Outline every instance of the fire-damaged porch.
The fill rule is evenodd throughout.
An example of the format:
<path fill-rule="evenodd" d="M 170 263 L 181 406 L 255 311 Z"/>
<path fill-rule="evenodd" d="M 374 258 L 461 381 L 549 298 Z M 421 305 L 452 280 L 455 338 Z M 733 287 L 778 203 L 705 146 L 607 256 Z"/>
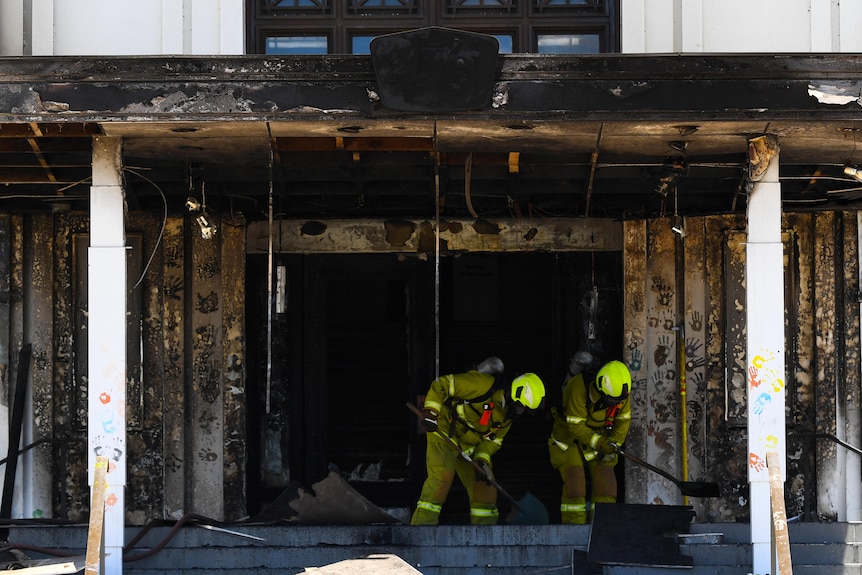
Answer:
<path fill-rule="evenodd" d="M 859 456 L 839 443 L 859 446 L 859 248 L 857 137 L 861 128 L 859 57 L 850 55 L 602 56 L 578 57 L 498 56 L 486 104 L 473 109 L 412 111 L 389 107 L 371 57 L 0 59 L 0 292 L 0 361 L 7 390 L 26 367 L 29 398 L 20 412 L 25 453 L 19 458 L 12 517 L 80 521 L 88 515 L 88 437 L 92 437 L 88 288 L 111 278 L 90 276 L 94 177 L 100 144 L 117 145 L 125 214 L 127 297 L 125 403 L 125 523 L 138 526 L 193 514 L 231 523 L 256 515 L 297 483 L 308 488 L 334 470 L 378 507 L 399 511 L 413 507 L 423 476 L 423 438 L 404 402 L 417 402 L 435 375 L 465 369 L 490 354 L 500 355 L 510 375 L 533 370 L 544 379 L 555 402 L 568 358 L 578 349 L 625 360 L 636 376 L 634 422 L 626 449 L 675 476 L 719 483 L 721 497 L 686 501 L 673 483 L 638 466 L 620 464 L 621 500 L 629 504 L 692 505 L 698 524 L 750 521 L 748 417 L 772 397 L 748 398 L 753 383 L 746 356 L 748 203 L 764 137 L 776 142 L 785 278 L 772 278 L 785 300 L 786 502 L 788 515 L 801 522 L 858 520 L 862 501 Z M 499 481 L 517 495 L 533 491 L 557 521 L 559 482 L 547 462 L 548 420 L 544 412 L 517 423 L 496 461 Z M 448 525 L 466 522 L 463 495 L 455 492 L 443 516 Z M 32 365 L 17 365 L 18 349 L 32 344 Z M 679 393 L 682 372 L 689 386 L 683 403 Z M 97 424 L 116 433 L 110 417 Z M 16 419 L 11 400 L 3 417 Z"/>

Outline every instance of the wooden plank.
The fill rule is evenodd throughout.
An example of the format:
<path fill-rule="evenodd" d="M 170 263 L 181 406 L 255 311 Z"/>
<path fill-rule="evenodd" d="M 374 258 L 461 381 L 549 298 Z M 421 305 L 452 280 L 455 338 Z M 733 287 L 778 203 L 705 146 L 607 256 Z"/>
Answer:
<path fill-rule="evenodd" d="M 25 565 L 22 567 L 17 567 L 13 569 L 16 574 L 33 575 L 60 575 L 77 573 L 83 569 L 85 564 L 84 557 L 71 559 L 67 558 L 55 559 L 32 561 L 16 562 L 16 565 Z"/>
<path fill-rule="evenodd" d="M 85 574 L 90 575 L 98 575 L 101 571 L 100 566 L 104 558 L 103 545 L 104 535 L 105 494 L 107 487 L 108 456 L 96 456 L 92 493 L 86 553 Z"/>
<path fill-rule="evenodd" d="M 778 572 L 782 575 L 792 575 L 792 567 L 789 535 L 785 507 L 784 484 L 781 468 L 781 458 L 777 451 L 769 451 L 766 455 L 769 478 L 773 523 L 772 527 L 778 563 Z"/>
<path fill-rule="evenodd" d="M 295 138 L 279 137 L 276 144 L 278 152 L 334 151 L 341 150 L 350 152 L 375 151 L 433 151 L 433 139 L 425 137 L 337 137 L 303 137 Z M 350 128 L 339 128 L 346 134 L 350 133 Z M 357 132 L 362 128 L 356 127 Z"/>

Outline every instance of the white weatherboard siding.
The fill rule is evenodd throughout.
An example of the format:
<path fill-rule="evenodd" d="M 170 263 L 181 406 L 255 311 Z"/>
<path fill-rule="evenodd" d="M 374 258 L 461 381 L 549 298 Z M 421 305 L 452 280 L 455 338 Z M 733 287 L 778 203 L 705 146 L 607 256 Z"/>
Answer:
<path fill-rule="evenodd" d="M 0 56 L 35 55 L 119 56 L 136 55 L 238 55 L 244 53 L 244 0 L 27 0 L 1 0 L 0 5 Z"/>
<path fill-rule="evenodd" d="M 752 53 L 859 52 L 862 48 L 862 28 L 858 24 L 862 19 L 862 2 L 842 2 L 836 0 L 683 0 L 625 0 L 621 9 L 622 53 Z"/>

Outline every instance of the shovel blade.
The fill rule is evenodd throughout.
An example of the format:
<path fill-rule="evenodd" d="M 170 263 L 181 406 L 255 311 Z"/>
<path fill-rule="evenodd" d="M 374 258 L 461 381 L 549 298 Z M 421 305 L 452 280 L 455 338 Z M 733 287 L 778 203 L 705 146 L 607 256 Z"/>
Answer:
<path fill-rule="evenodd" d="M 528 491 L 524 496 L 515 503 L 504 521 L 508 524 L 517 525 L 544 525 L 549 524 L 549 517 L 548 512 L 543 503 Z"/>
<path fill-rule="evenodd" d="M 720 496 L 720 491 L 718 483 L 689 481 L 681 481 L 677 484 L 682 494 L 687 496 L 694 497 L 714 498 Z"/>

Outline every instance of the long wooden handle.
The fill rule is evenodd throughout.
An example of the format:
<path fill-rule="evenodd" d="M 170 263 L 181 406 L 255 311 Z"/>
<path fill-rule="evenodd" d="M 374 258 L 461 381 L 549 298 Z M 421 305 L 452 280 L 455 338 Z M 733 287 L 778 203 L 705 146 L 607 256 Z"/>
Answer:
<path fill-rule="evenodd" d="M 771 503 L 772 507 L 774 540 L 776 547 L 776 554 L 778 561 L 778 572 L 782 575 L 792 575 L 792 566 L 789 535 L 786 516 L 784 490 L 781 468 L 781 459 L 778 453 L 770 450 L 766 455 L 769 478 Z"/>

